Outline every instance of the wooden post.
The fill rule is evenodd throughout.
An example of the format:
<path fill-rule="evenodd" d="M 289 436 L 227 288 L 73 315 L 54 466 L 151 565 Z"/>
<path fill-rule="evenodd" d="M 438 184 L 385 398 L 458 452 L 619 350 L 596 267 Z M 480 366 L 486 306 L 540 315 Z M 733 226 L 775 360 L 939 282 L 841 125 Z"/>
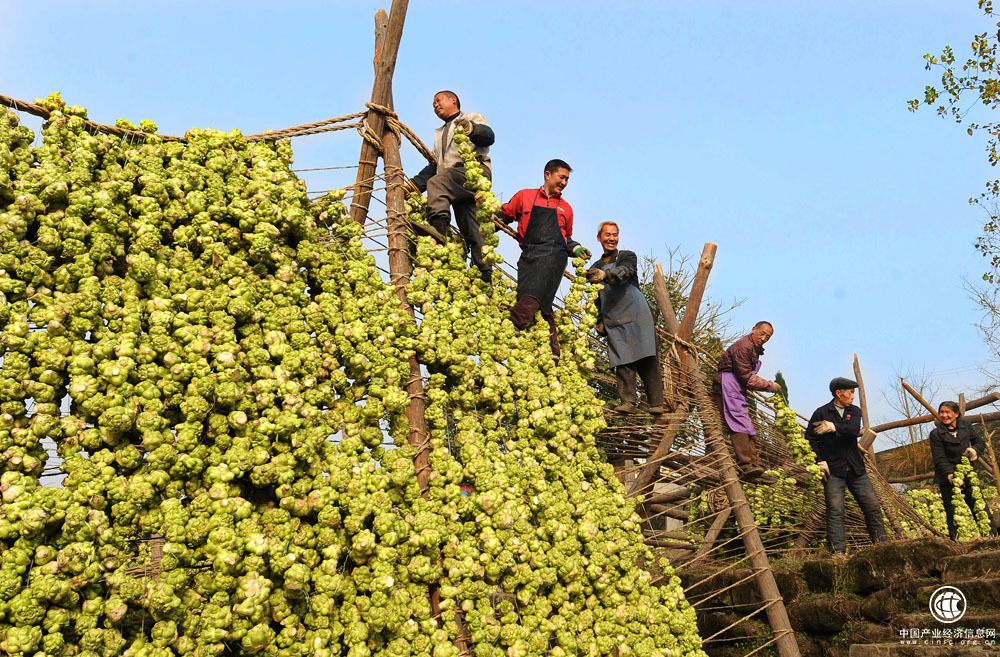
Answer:
<path fill-rule="evenodd" d="M 916 430 L 914 425 L 909 425 L 907 428 L 910 438 L 911 451 L 912 463 L 913 461 L 914 474 L 917 474 L 917 463 L 915 450 L 916 440 Z M 909 404 L 909 398 L 904 390 L 901 396 L 903 408 L 905 414 L 908 418 L 912 416 Z"/>
<path fill-rule="evenodd" d="M 388 107 L 392 107 L 392 80 L 408 4 L 408 0 L 393 0 L 388 19 L 376 17 L 376 31 L 381 23 L 385 25 L 385 36 L 380 40 L 376 35 L 376 46 L 382 46 L 376 55 L 375 70 L 371 102 Z M 359 160 L 359 165 L 351 205 L 351 216 L 354 221 L 363 224 L 367 217 L 379 153 L 378 148 L 367 140 L 363 140 Z M 379 112 L 369 111 L 363 119 L 372 135 L 378 137 L 383 134 L 385 126 L 385 116 Z M 384 10 L 380 10 L 380 14 L 384 15 Z"/>
<path fill-rule="evenodd" d="M 386 128 L 382 135 L 387 183 L 386 196 L 388 232 L 388 254 L 390 277 L 401 305 L 412 318 L 415 312 L 407 299 L 406 287 L 409 282 L 411 268 L 406 231 L 404 177 L 400 156 L 399 136 Z M 410 400 L 405 413 L 408 423 L 407 441 L 419 450 L 413 464 L 423 495 L 427 494 L 430 471 L 429 461 L 430 445 L 426 428 L 424 392 L 420 366 L 414 355 L 409 358 L 410 375 L 405 387 Z"/>
<path fill-rule="evenodd" d="M 966 398 L 964 393 L 960 393 L 958 398 L 959 412 L 959 416 L 964 416 L 966 411 Z"/>
<path fill-rule="evenodd" d="M 715 454 L 721 467 L 722 481 L 745 546 L 761 596 L 762 600 L 775 600 L 774 604 L 767 607 L 766 612 L 770 626 L 775 635 L 775 643 L 779 657 L 799 657 L 800 653 L 780 591 L 777 586 L 765 549 L 754 521 L 753 514 L 738 479 L 735 463 L 730 455 L 720 425 L 710 422 L 704 425 L 707 445 Z M 699 367 L 688 372 L 692 385 L 695 401 L 704 413 L 713 413 L 714 405 L 710 398 L 704 376 Z"/>
<path fill-rule="evenodd" d="M 686 341 L 690 341 L 697 315 L 717 249 L 716 245 L 709 243 L 704 248 L 702 257 L 693 282 L 683 322 L 678 321 L 671 302 L 662 267 L 657 266 L 654 275 L 654 294 L 666 327 L 672 335 Z M 684 399 L 673 411 L 674 415 L 681 416 L 670 420 L 661 433 L 660 441 L 627 489 L 628 495 L 643 494 L 655 481 L 662 461 L 669 452 L 677 433 L 684 423 L 683 415 L 688 411 L 688 403 Z M 696 366 L 693 361 L 694 355 L 689 353 L 686 348 L 680 347 L 677 352 L 682 372 Z"/>
<path fill-rule="evenodd" d="M 877 470 L 877 466 L 873 444 L 875 436 L 870 434 L 872 438 L 866 439 L 865 437 L 866 431 L 870 426 L 866 394 L 857 352 L 854 356 L 853 366 L 854 372 L 858 386 L 859 404 L 862 415 L 862 425 L 863 429 L 862 436 L 859 446 L 871 456 L 872 467 Z"/>
<path fill-rule="evenodd" d="M 1000 466 L 998 463 L 992 441 L 992 435 L 988 428 L 985 420 L 981 421 L 983 432 L 983 436 L 986 447 L 987 454 L 990 462 L 995 481 L 998 487 L 1000 487 Z"/>
<path fill-rule="evenodd" d="M 706 446 L 714 455 L 732 513 L 737 521 L 762 599 L 776 601 L 765 609 L 773 633 L 779 657 L 799 657 L 800 654 L 788 616 L 748 503 L 739 481 L 735 465 L 730 455 L 719 424 L 707 421 L 704 425 Z M 695 279 L 683 321 L 679 325 L 678 336 L 689 341 L 709 273 L 714 262 L 716 245 L 706 243 Z M 709 395 L 707 383 L 694 355 L 681 345 L 681 363 L 693 392 L 693 400 L 704 413 L 714 413 L 714 405 Z M 654 454 L 668 452 L 674 435 L 664 437 Z M 668 324 L 667 313 L 674 313 L 668 298 L 661 300 L 658 296 L 657 300 Z M 659 462 L 654 462 L 645 476 L 652 482 L 659 467 Z M 634 490 L 643 490 L 637 485 Z"/>
<path fill-rule="evenodd" d="M 683 318 L 680 322 L 676 335 L 683 340 L 690 341 L 692 336 L 698 311 L 707 285 L 707 280 L 713 266 L 718 245 L 711 243 L 706 243 L 699 261 L 699 265 L 694 278 Z"/>

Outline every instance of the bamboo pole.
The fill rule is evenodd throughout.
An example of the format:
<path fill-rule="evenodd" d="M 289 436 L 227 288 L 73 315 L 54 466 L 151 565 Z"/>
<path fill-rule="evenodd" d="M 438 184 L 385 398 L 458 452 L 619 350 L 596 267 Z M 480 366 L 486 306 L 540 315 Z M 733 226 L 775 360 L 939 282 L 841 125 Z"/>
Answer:
<path fill-rule="evenodd" d="M 916 417 L 901 419 L 885 423 L 872 427 L 874 431 L 880 432 L 903 427 L 930 422 L 935 419 L 932 415 L 927 414 Z M 966 410 L 972 410 L 995 403 L 1000 401 L 1000 392 L 996 392 L 977 399 L 968 401 L 966 405 Z"/>
<path fill-rule="evenodd" d="M 385 26 L 385 36 L 380 39 L 376 34 L 376 46 L 375 73 L 371 98 L 372 103 L 392 108 L 392 80 L 408 4 L 408 0 L 393 0 L 387 20 L 376 15 L 376 30 L 379 30 L 380 20 Z M 366 139 L 362 143 L 359 159 L 359 164 L 351 207 L 351 218 L 358 223 L 364 224 L 367 217 L 379 152 L 376 146 Z M 369 110 L 363 120 L 372 135 L 382 136 L 385 126 L 385 117 L 382 113 Z M 380 14 L 384 15 L 384 10 L 379 10 Z"/>

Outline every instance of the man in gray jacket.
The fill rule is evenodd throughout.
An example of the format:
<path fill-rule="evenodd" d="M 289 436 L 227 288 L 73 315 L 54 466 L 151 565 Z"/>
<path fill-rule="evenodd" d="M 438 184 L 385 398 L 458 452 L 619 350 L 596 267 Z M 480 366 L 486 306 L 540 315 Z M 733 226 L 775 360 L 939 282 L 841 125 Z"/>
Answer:
<path fill-rule="evenodd" d="M 474 147 L 485 176 L 491 179 L 491 164 L 488 152 L 495 139 L 494 133 L 482 115 L 474 112 L 462 112 L 458 96 L 453 91 L 443 90 L 436 93 L 433 100 L 433 108 L 436 115 L 445 123 L 435 130 L 433 153 L 436 159 L 436 165 L 430 164 L 413 177 L 412 181 L 418 190 L 427 192 L 430 225 L 443 235 L 447 231 L 453 207 L 457 226 L 469 250 L 472 262 L 481 272 L 482 278 L 487 284 L 492 281 L 492 269 L 483 262 L 482 249 L 484 242 L 476 217 L 476 207 L 473 193 L 465 188 L 466 175 L 464 165 L 453 137 L 456 130 L 467 133 Z"/>
<path fill-rule="evenodd" d="M 610 363 L 615 369 L 621 405 L 613 409 L 618 412 L 628 413 L 635 410 L 638 398 L 636 388 L 636 374 L 642 379 L 650 412 L 655 415 L 664 414 L 662 374 L 657 357 L 657 344 L 653 318 L 647 301 L 638 285 L 636 253 L 618 249 L 619 229 L 615 222 L 605 221 L 599 226 L 598 239 L 603 249 L 603 255 L 591 265 L 586 277 L 589 281 L 604 284 L 598 298 L 600 318 L 597 332 L 607 336 Z"/>

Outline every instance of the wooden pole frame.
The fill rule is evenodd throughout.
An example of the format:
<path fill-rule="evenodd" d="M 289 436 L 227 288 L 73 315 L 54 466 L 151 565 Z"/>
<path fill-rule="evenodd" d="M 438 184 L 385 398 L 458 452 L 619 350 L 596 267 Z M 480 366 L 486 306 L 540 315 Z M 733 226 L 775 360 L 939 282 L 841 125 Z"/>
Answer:
<path fill-rule="evenodd" d="M 392 81 L 408 5 L 408 0 L 393 0 L 388 18 L 383 20 L 384 28 L 384 37 L 380 38 L 376 35 L 375 73 L 370 103 L 392 108 Z M 362 143 L 356 180 L 353 189 L 351 208 L 351 218 L 358 223 L 364 224 L 367 217 L 379 155 L 379 148 L 366 138 Z M 384 113 L 369 110 L 362 120 L 370 135 L 377 139 L 383 134 L 386 125 Z M 376 31 L 380 31 L 380 18 L 376 15 Z M 379 12 L 384 15 L 384 9 Z"/>

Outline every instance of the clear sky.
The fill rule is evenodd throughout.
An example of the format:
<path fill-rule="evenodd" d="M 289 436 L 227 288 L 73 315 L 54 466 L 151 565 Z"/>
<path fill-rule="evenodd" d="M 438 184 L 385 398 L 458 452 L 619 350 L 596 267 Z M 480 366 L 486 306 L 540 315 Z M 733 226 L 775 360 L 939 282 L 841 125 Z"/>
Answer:
<path fill-rule="evenodd" d="M 966 205 L 990 175 L 982 140 L 928 111 L 910 115 L 904 103 L 940 77 L 923 69 L 922 55 L 950 43 L 963 54 L 972 34 L 991 28 L 972 0 L 781 0 L 473 2 L 411 1 L 394 81 L 395 105 L 402 118 L 429 142 L 438 121 L 431 111 L 432 94 L 443 87 L 456 90 L 466 109 L 483 112 L 495 129 L 495 189 L 503 198 L 540 182 L 544 161 L 560 156 L 575 167 L 566 195 L 576 211 L 575 237 L 597 251 L 593 236 L 600 220 L 615 219 L 621 223 L 622 247 L 661 258 L 674 246 L 695 257 L 708 240 L 720 246 L 708 294 L 716 300 L 746 299 L 732 315 L 735 331 L 767 317 L 777 330 L 766 352 L 762 375 L 782 369 L 791 387 L 792 405 L 805 414 L 828 399 L 827 381 L 850 373 L 853 352 L 860 354 L 875 420 L 895 418 L 878 391 L 894 384 L 893 370 L 910 368 L 935 374 L 944 399 L 981 386 L 987 352 L 974 326 L 979 312 L 962 290 L 963 278 L 977 280 L 987 265 L 972 247 L 984 221 L 981 211 Z M 190 127 L 240 128 L 246 132 L 285 127 L 360 110 L 371 93 L 372 17 L 382 3 L 365 0 L 312 2 L 70 1 L 3 0 L 0 4 L 0 93 L 30 100 L 58 89 L 70 103 L 87 106 L 94 121 L 154 119 L 165 133 L 180 134 Z M 356 165 L 359 140 L 354 132 L 296 139 L 296 167 Z M 348 184 L 353 172 L 303 173 L 312 190 Z M 411 148 L 403 156 L 411 174 L 419 168 L 420 158 Z"/>

